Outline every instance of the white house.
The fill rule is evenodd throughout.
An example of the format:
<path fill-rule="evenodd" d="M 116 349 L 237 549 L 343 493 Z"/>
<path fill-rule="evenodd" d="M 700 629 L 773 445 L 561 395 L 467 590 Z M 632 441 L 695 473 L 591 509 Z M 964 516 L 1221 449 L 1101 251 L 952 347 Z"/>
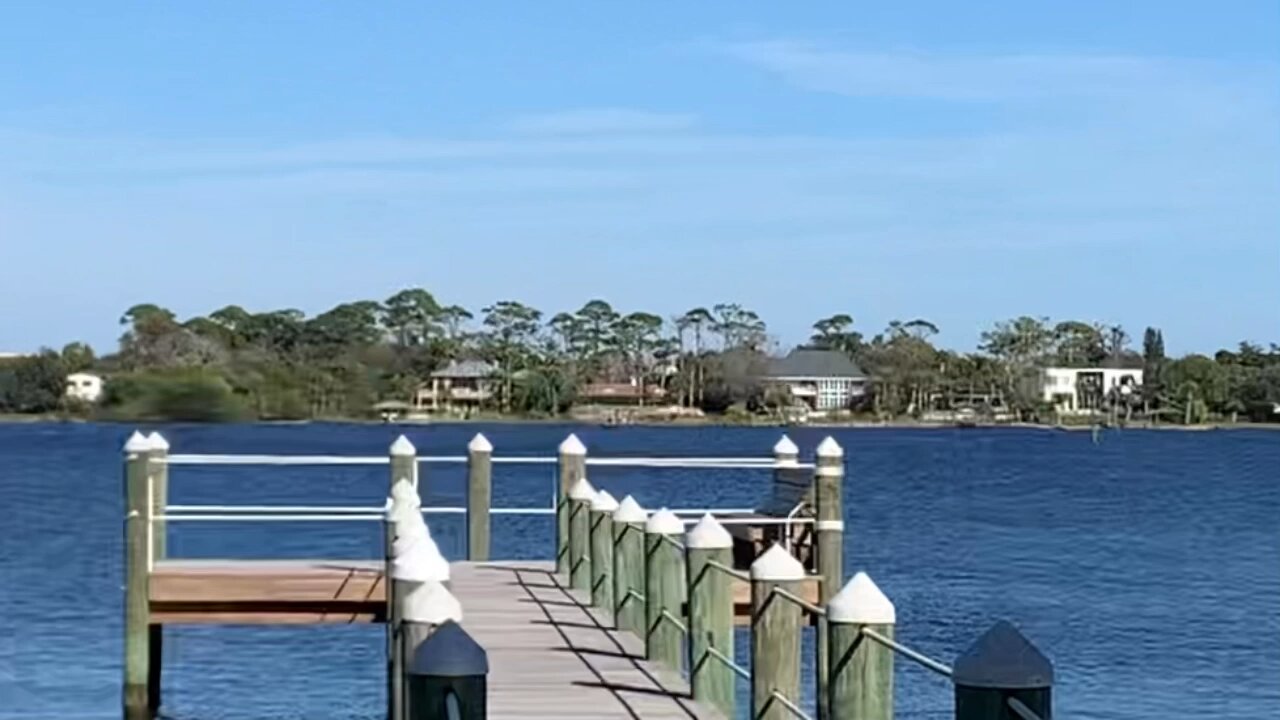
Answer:
<path fill-rule="evenodd" d="M 826 349 L 796 348 L 785 357 L 773 360 L 765 378 L 766 382 L 787 386 L 792 398 L 803 403 L 813 410 L 821 412 L 849 408 L 855 400 L 865 395 L 868 377 L 845 353 Z"/>
<path fill-rule="evenodd" d="M 1043 370 L 1041 376 L 1042 397 L 1044 401 L 1052 403 L 1061 414 L 1087 414 L 1105 409 L 1107 396 L 1114 391 L 1122 396 L 1136 393 L 1142 385 L 1144 370 L 1127 368 L 1074 368 L 1050 367 Z"/>
<path fill-rule="evenodd" d="M 101 398 L 103 390 L 103 379 L 99 376 L 93 374 L 80 372 L 67 375 L 65 394 L 69 399 L 78 401 L 92 403 L 96 402 Z"/>

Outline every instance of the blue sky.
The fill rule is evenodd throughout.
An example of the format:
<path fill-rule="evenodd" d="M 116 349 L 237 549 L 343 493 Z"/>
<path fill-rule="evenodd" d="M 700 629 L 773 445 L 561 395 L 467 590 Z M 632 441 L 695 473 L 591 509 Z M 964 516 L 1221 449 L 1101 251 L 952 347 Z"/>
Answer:
<path fill-rule="evenodd" d="M 1023 313 L 1124 324 L 1135 337 L 1149 324 L 1162 327 L 1170 351 L 1211 350 L 1245 339 L 1280 342 L 1280 3 L 1259 2 L 575 3 L 382 2 L 4 3 L 0 8 L 0 350 L 26 350 L 80 338 L 110 348 L 124 307 L 149 300 L 189 316 L 235 302 L 256 310 L 296 307 L 313 314 L 345 299 L 382 298 L 415 285 L 474 310 L 497 299 L 520 299 L 553 314 L 602 296 L 619 307 L 672 315 L 695 306 L 734 300 L 760 312 L 782 344 L 800 341 L 815 318 L 847 311 L 866 334 L 894 319 L 929 318 L 942 327 L 942 343 L 966 350 L 992 321 Z"/>

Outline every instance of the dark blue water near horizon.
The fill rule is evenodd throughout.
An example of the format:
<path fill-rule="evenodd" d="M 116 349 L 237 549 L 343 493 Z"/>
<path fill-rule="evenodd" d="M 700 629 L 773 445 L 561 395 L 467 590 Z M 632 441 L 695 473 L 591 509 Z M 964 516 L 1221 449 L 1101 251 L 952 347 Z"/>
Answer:
<path fill-rule="evenodd" d="M 1280 433 L 1265 431 L 1168 432 L 1111 431 L 1095 445 L 1089 434 L 1027 429 L 964 430 L 799 428 L 791 434 L 807 456 L 828 431 L 846 448 L 846 571 L 867 570 L 897 606 L 899 639 L 948 663 L 996 619 L 1010 619 L 1053 659 L 1056 667 L 1055 717 L 1086 720 L 1260 719 L 1280 716 Z M 119 449 L 130 428 L 114 424 L 0 424 L 0 720 L 120 717 L 123 498 Z M 165 715 L 180 720 L 369 719 L 382 717 L 382 634 L 379 626 L 283 628 L 174 627 L 166 632 Z M 383 454 L 397 432 L 404 431 L 424 454 L 459 454 L 474 432 L 484 431 L 501 455 L 549 455 L 570 430 L 579 433 L 594 455 L 768 455 L 778 429 L 497 425 L 386 426 L 314 424 L 310 425 L 158 426 L 178 452 Z M 185 504 L 380 504 L 387 493 L 386 467 L 173 468 L 170 502 Z M 170 555 L 197 557 L 378 557 L 381 537 L 375 524 L 187 523 L 170 530 Z M 619 496 L 632 492 L 644 506 L 751 506 L 767 491 L 768 473 L 749 470 L 671 470 L 595 468 L 591 480 Z M 896 701 L 898 718 L 950 718 L 951 690 L 946 680 L 899 660 Z M 552 541 L 551 518 L 504 516 L 494 521 L 494 557 L 548 558 Z M 508 465 L 495 469 L 495 506 L 546 505 L 554 466 Z M 428 465 L 425 504 L 462 505 L 463 467 Z M 437 515 L 429 520 L 446 556 L 461 557 L 462 517 Z"/>

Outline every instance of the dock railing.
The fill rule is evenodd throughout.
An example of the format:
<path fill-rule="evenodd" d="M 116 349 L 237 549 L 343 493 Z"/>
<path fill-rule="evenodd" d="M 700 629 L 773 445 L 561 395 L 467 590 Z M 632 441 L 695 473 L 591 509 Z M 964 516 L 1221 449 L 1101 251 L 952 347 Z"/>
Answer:
<path fill-rule="evenodd" d="M 801 702 L 801 628 L 815 625 L 813 676 L 816 717 L 822 720 L 891 720 L 893 716 L 893 659 L 898 654 L 953 681 L 956 720 L 1051 720 L 1052 664 L 1008 622 L 997 623 L 950 667 L 894 640 L 895 608 L 865 572 L 844 583 L 843 449 L 830 437 L 817 446 L 816 463 L 799 463 L 797 446 L 784 436 L 770 457 L 589 457 L 579 438 L 570 434 L 555 457 L 495 456 L 492 444 L 481 434 L 470 442 L 465 455 L 421 456 L 405 437 L 397 438 L 386 456 L 171 454 L 163 437 L 134 434 L 126 444 L 126 618 L 124 699 L 127 719 L 150 717 L 158 707 L 161 629 L 147 620 L 148 578 L 156 560 L 167 557 L 167 523 L 213 521 L 381 522 L 386 530 L 389 717 L 406 719 L 403 667 L 412 648 L 401 648 L 400 628 L 421 622 L 405 615 L 409 593 L 396 591 L 398 569 L 424 546 L 405 534 L 422 522 L 422 514 L 465 514 L 468 560 L 489 560 L 491 515 L 556 515 L 555 556 L 557 572 L 617 629 L 636 633 L 644 642 L 647 659 L 688 675 L 693 698 L 736 718 L 736 679 L 749 682 L 752 720 L 810 719 Z M 800 517 L 794 509 L 784 517 L 753 517 L 751 508 L 664 508 L 649 514 L 631 495 L 618 502 L 608 492 L 594 490 L 586 476 L 589 466 L 703 469 L 813 470 L 814 518 Z M 169 504 L 169 467 L 188 465 L 303 466 L 388 465 L 392 498 L 383 506 Z M 817 573 L 810 576 L 785 544 L 774 544 L 745 571 L 733 567 L 733 539 L 725 525 L 782 525 L 789 540 L 796 525 L 812 524 Z M 547 506 L 491 508 L 493 466 L 505 464 L 556 464 L 558 468 Z M 467 464 L 466 506 L 419 506 L 424 464 Z M 739 614 L 747 619 L 753 661 L 749 669 L 735 661 L 733 635 Z M 429 628 L 457 618 L 437 604 Z M 415 521 L 406 521 L 406 502 Z M 407 577 L 425 577 L 418 568 Z M 414 588 L 427 581 L 409 579 Z"/>

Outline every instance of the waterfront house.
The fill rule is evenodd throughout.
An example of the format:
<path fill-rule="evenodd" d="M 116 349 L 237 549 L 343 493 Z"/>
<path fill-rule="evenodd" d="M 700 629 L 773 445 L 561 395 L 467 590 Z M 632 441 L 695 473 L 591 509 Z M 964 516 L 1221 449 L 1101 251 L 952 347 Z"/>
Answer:
<path fill-rule="evenodd" d="M 1059 413 L 1070 415 L 1085 415 L 1105 410 L 1108 396 L 1113 394 L 1122 397 L 1136 394 L 1143 383 L 1143 370 L 1139 368 L 1107 368 L 1095 367 L 1081 368 L 1049 367 L 1042 370 L 1040 379 L 1042 398 L 1045 402 L 1052 403 Z"/>
<path fill-rule="evenodd" d="M 665 399 L 667 394 L 665 390 L 656 384 L 643 386 L 638 382 L 634 381 L 629 383 L 620 383 L 598 382 L 585 384 L 577 390 L 577 400 L 581 403 L 608 405 L 642 405 L 659 403 Z"/>
<path fill-rule="evenodd" d="M 794 402 L 800 403 L 817 412 L 827 412 L 849 408 L 860 398 L 866 394 L 869 379 L 856 363 L 843 352 L 812 348 L 795 348 L 786 357 L 773 359 L 763 379 L 765 383 L 784 387 Z"/>
<path fill-rule="evenodd" d="M 415 410 L 427 412 L 450 412 L 475 410 L 488 403 L 494 396 L 496 385 L 495 375 L 498 369 L 493 365 L 481 360 L 468 359 L 460 361 L 452 361 L 445 367 L 432 373 L 429 381 L 418 388 L 414 398 Z"/>
<path fill-rule="evenodd" d="M 65 383 L 65 395 L 69 400 L 88 403 L 95 403 L 101 398 L 103 391 L 103 379 L 99 376 L 89 373 L 80 372 L 67 375 Z"/>

